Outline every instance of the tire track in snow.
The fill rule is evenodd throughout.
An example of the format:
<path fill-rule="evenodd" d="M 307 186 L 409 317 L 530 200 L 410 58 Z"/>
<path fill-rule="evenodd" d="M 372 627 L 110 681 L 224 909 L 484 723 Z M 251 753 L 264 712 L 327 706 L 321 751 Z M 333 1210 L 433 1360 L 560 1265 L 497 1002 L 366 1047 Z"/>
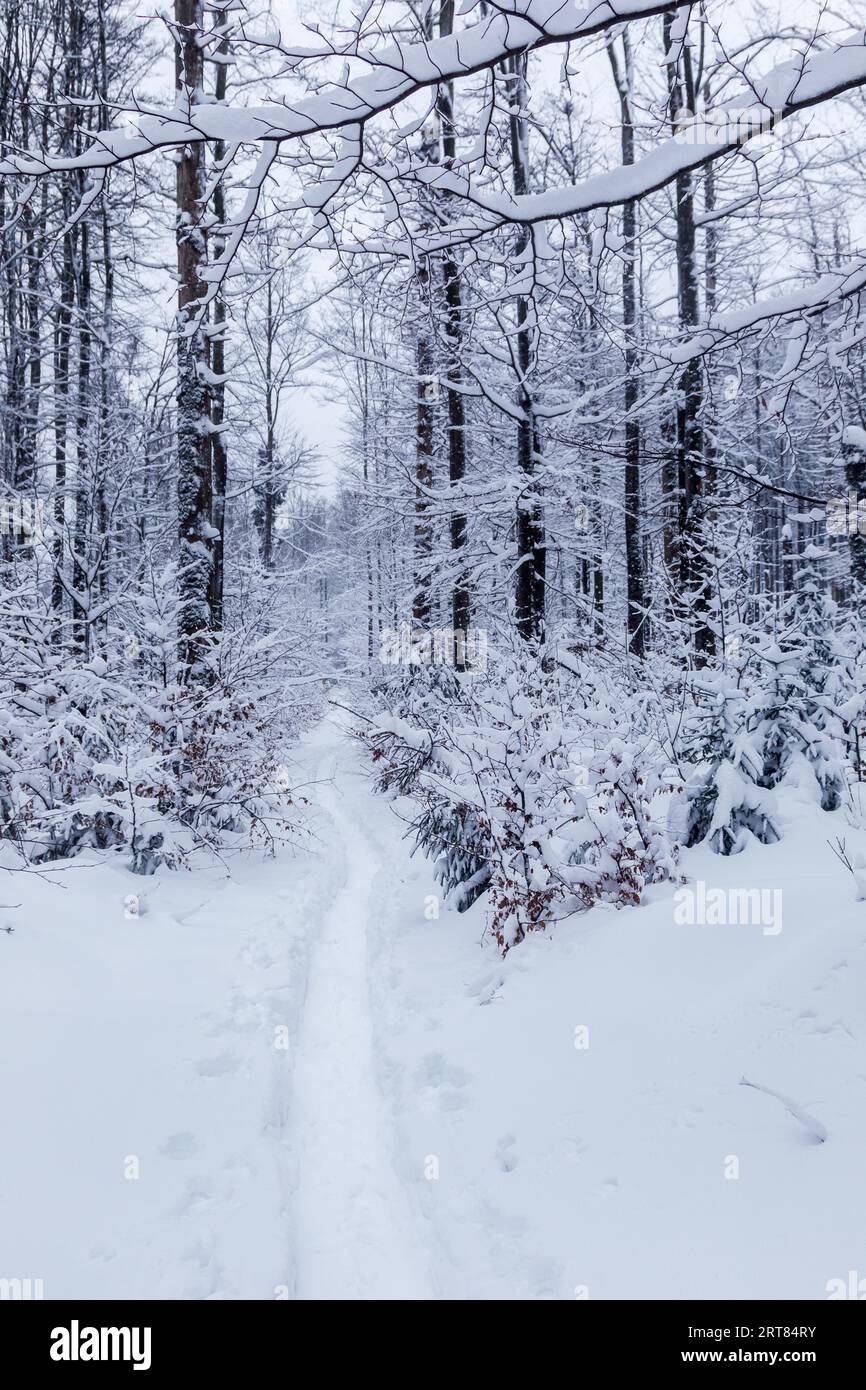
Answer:
<path fill-rule="evenodd" d="M 380 865 L 362 829 L 363 805 L 348 805 L 332 782 L 339 756 L 331 744 L 319 764 L 320 804 L 334 825 L 334 853 L 343 855 L 344 879 L 321 923 L 321 934 L 312 954 L 295 1075 L 295 1140 L 300 1168 L 296 1218 L 296 1297 L 303 1299 L 425 1299 L 434 1297 L 423 1251 L 413 1239 L 414 1220 L 407 1194 L 395 1174 L 390 1157 L 387 1111 L 375 1078 L 368 973 L 367 920 L 371 887 Z M 339 731 L 325 724 L 321 734 Z"/>

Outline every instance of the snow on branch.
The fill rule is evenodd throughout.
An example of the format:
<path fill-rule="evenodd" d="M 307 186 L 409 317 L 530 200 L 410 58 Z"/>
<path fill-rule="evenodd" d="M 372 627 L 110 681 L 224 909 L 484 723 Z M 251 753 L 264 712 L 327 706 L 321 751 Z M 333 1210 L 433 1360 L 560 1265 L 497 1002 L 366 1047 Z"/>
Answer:
<path fill-rule="evenodd" d="M 407 44 L 396 41 L 365 55 L 372 69 L 343 83 L 330 83 L 313 95 L 294 102 L 276 102 L 254 106 L 203 104 L 188 108 L 177 106 L 165 111 L 130 112 L 138 118 L 138 133 L 121 130 L 102 132 L 81 155 L 7 154 L 0 162 L 0 175 L 41 176 L 52 172 L 113 167 L 159 149 L 205 140 L 235 142 L 284 141 L 367 121 L 426 88 L 492 68 L 509 56 L 563 41 L 593 36 L 614 24 L 656 16 L 671 6 L 654 0 L 626 0 L 578 7 L 573 0 L 531 0 L 527 3 L 498 4 L 494 13 L 454 35 Z"/>
<path fill-rule="evenodd" d="M 477 189 L 469 178 L 435 164 L 415 172 L 417 181 L 465 200 L 490 216 L 490 228 L 508 223 L 528 224 L 562 219 L 593 211 L 617 207 L 659 191 L 680 176 L 739 150 L 751 139 L 770 130 L 789 117 L 866 84 L 866 33 L 859 31 L 852 39 L 826 52 L 784 62 L 735 100 L 692 118 L 684 128 L 631 165 L 620 166 L 592 176 L 577 184 L 548 189 L 541 193 L 519 196 Z"/>

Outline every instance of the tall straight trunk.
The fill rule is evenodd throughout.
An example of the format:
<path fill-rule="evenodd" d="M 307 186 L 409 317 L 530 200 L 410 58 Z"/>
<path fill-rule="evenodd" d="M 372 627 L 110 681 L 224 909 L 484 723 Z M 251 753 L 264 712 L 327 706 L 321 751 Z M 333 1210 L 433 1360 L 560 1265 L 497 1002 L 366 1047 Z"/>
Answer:
<path fill-rule="evenodd" d="M 0 276 L 2 280 L 2 310 L 0 314 L 3 336 L 5 371 L 2 407 L 2 458 L 0 462 L 0 485 L 5 498 L 11 475 L 12 375 L 11 368 L 12 340 L 11 342 L 13 293 L 12 274 L 14 264 L 13 253 L 13 230 L 9 223 L 9 203 L 7 199 L 7 181 L 0 177 Z M 0 141 L 4 149 L 17 137 L 12 120 L 17 111 L 15 96 L 15 74 L 13 64 L 7 59 L 0 67 Z M 16 25 L 19 17 L 16 12 L 8 9 L 3 15 L 2 37 L 10 54 L 14 51 Z M 0 533 L 0 555 L 6 559 L 5 537 Z"/>
<path fill-rule="evenodd" d="M 415 477 L 413 555 L 414 564 L 412 614 L 413 623 L 420 628 L 429 627 L 432 611 L 431 585 L 432 581 L 433 530 L 429 494 L 433 481 L 433 462 L 435 415 L 435 402 L 438 392 L 430 317 L 431 271 L 428 257 L 420 259 L 417 276 L 418 294 L 418 319 L 415 343 L 416 375 L 415 434 Z M 422 142 L 422 158 L 429 164 L 436 156 L 435 142 L 430 133 L 425 132 Z M 425 38 L 433 39 L 432 8 L 424 19 Z M 425 225 L 430 226 L 433 220 L 430 208 L 425 210 Z"/>
<path fill-rule="evenodd" d="M 459 388 L 461 381 L 461 354 L 464 334 L 462 290 L 459 265 L 453 253 L 447 251 L 442 258 L 442 274 L 445 303 L 445 324 L 448 352 L 446 368 L 446 394 L 448 427 L 449 485 L 456 490 L 462 485 L 466 471 L 466 425 L 464 396 Z M 466 637 L 471 623 L 471 599 L 467 569 L 461 557 L 467 539 L 467 519 L 462 507 L 451 512 L 450 541 L 453 562 L 456 567 L 451 599 L 452 635 L 455 667 L 461 671 L 466 665 Z M 452 168 L 456 157 L 453 82 L 440 86 L 438 103 L 443 161 L 446 168 Z M 439 16 L 439 36 L 448 37 L 453 31 L 455 7 L 454 0 L 441 0 Z"/>
<path fill-rule="evenodd" d="M 99 377 L 100 381 L 99 422 L 95 468 L 94 502 L 96 511 L 98 542 L 98 572 L 94 577 L 101 597 L 107 594 L 110 582 L 111 544 L 109 512 L 106 486 L 111 464 L 109 449 L 109 428 L 113 374 L 112 367 L 112 349 L 114 318 L 114 271 L 111 226 L 107 211 L 103 208 L 102 223 L 102 251 L 104 286 L 101 338 L 99 349 Z"/>
<path fill-rule="evenodd" d="M 519 294 L 516 304 L 516 362 L 518 374 L 518 402 L 521 412 L 517 427 L 517 467 L 524 481 L 517 504 L 516 533 L 518 561 L 515 596 L 516 628 L 525 641 L 541 643 L 544 639 L 546 546 L 542 502 L 536 476 L 541 444 L 529 379 L 533 363 L 531 299 Z M 523 113 L 527 98 L 527 57 L 520 53 L 507 61 L 503 69 L 511 75 L 509 94 L 512 111 L 509 117 L 510 147 L 513 191 L 518 198 L 529 193 L 528 121 Z M 519 232 L 517 252 L 521 256 L 530 243 L 531 231 L 527 227 Z"/>
<path fill-rule="evenodd" d="M 860 513 L 858 505 L 856 516 L 857 523 L 852 528 L 849 523 L 848 536 L 850 574 L 855 586 L 854 598 L 858 611 L 862 612 L 866 601 L 866 537 L 860 533 L 859 524 Z M 843 451 L 846 483 L 849 493 L 853 493 L 858 501 L 866 495 L 866 451 L 858 445 L 848 444 Z"/>
<path fill-rule="evenodd" d="M 214 382 L 211 389 L 212 449 L 212 518 L 213 526 L 210 592 L 211 619 L 214 629 L 222 629 L 224 616 L 224 591 L 225 511 L 228 476 L 228 456 L 223 427 L 225 420 L 225 383 L 217 379 L 225 374 L 226 306 L 221 293 L 214 304 L 214 324 L 210 336 Z M 214 235 L 214 254 L 217 259 L 225 250 L 225 236 L 220 230 L 226 222 L 226 204 L 224 184 L 221 179 L 214 193 L 214 214 L 217 225 Z M 226 99 L 228 64 L 222 60 L 216 67 L 215 94 L 217 102 L 223 103 Z M 218 57 L 225 59 L 229 53 L 228 37 L 224 35 L 217 49 Z M 219 141 L 215 147 L 215 157 L 218 162 L 226 156 L 225 142 Z M 219 25 L 227 24 L 228 11 L 220 10 L 217 17 Z M 274 521 L 271 516 L 271 536 Z"/>
<path fill-rule="evenodd" d="M 52 609 L 57 618 L 55 641 L 60 644 L 62 637 L 62 623 L 65 590 L 63 581 L 66 558 L 66 504 L 69 410 L 71 325 L 74 297 L 74 241 L 77 229 L 68 228 L 64 235 L 62 266 L 54 334 L 54 488 L 53 513 L 54 531 L 53 552 Z M 66 223 L 71 210 L 71 200 L 64 195 L 63 204 Z"/>
<path fill-rule="evenodd" d="M 433 537 L 429 495 L 433 483 L 434 405 L 436 394 L 436 381 L 433 373 L 434 359 L 427 316 L 430 275 L 429 267 L 425 260 L 418 275 L 420 309 L 416 345 L 416 428 L 414 530 L 414 593 L 412 609 L 413 623 L 422 628 L 429 626 L 432 611 L 431 592 Z"/>
<path fill-rule="evenodd" d="M 17 272 L 17 252 L 19 243 L 15 232 L 7 232 L 4 225 L 2 238 L 4 315 L 3 327 L 5 343 L 6 376 L 3 406 L 3 485 L 4 501 L 15 492 L 21 471 L 25 386 L 25 335 L 22 329 L 22 300 Z M 10 559 L 14 548 L 12 529 L 4 519 L 0 532 L 0 555 L 5 560 Z"/>
<path fill-rule="evenodd" d="M 25 424 L 23 471 L 18 484 L 18 491 L 28 491 L 31 500 L 35 500 L 37 481 L 37 447 L 42 386 L 42 356 L 41 323 L 45 293 L 46 255 L 48 236 L 48 186 L 40 189 L 38 204 L 34 198 L 34 211 L 26 217 L 29 233 L 27 243 L 27 293 L 28 393 Z M 41 121 L 41 139 L 43 148 L 48 147 L 50 129 L 47 103 Z M 49 101 L 53 95 L 52 84 L 49 79 L 47 94 Z"/>
<path fill-rule="evenodd" d="M 4 502 L 17 488 L 19 479 L 26 471 L 23 465 L 24 452 L 27 348 L 26 307 L 24 288 L 27 280 L 21 275 L 20 263 L 30 212 L 26 208 L 16 224 L 9 225 L 8 213 L 15 208 L 14 197 L 6 204 L 6 183 L 2 180 L 3 201 L 0 234 L 3 281 L 3 329 L 6 375 L 2 417 L 3 431 L 3 481 Z M 4 13 L 4 34 L 7 49 L 0 71 L 0 129 L 4 149 L 13 146 L 26 146 L 31 137 L 25 92 L 31 75 L 26 69 L 24 58 L 28 18 L 21 6 L 7 6 Z M 0 553 L 4 559 L 10 558 L 13 546 L 12 530 L 5 516 L 0 531 Z"/>
<path fill-rule="evenodd" d="M 73 587 L 76 595 L 73 605 L 73 632 L 77 649 L 85 659 L 89 656 L 91 639 L 90 616 L 91 580 L 90 553 L 92 468 L 91 447 L 92 442 L 91 399 L 92 337 L 90 324 L 91 292 L 90 228 L 86 217 L 81 224 L 78 248 L 77 295 L 78 386 L 76 420 L 76 468 L 75 521 L 73 545 Z"/>
<path fill-rule="evenodd" d="M 207 341 L 201 325 L 194 327 L 195 305 L 206 291 L 202 276 L 207 254 L 205 231 L 201 224 L 205 186 L 204 141 L 185 146 L 176 165 L 178 316 L 176 409 L 177 413 L 177 493 L 179 556 L 179 653 L 182 681 L 204 676 L 202 661 L 213 625 L 210 589 L 213 559 L 210 397 L 204 374 L 208 366 Z M 174 16 L 176 27 L 176 84 L 181 106 L 195 106 L 203 96 L 203 52 L 198 42 L 203 20 L 203 0 L 175 0 Z"/>
<path fill-rule="evenodd" d="M 26 209 L 22 218 L 26 249 L 26 292 L 23 303 L 25 336 L 26 383 L 20 452 L 15 487 L 18 493 L 26 493 L 32 496 L 36 481 L 38 424 L 41 389 L 41 372 L 42 360 L 40 334 L 41 302 L 45 260 L 45 248 L 46 191 L 42 191 L 40 198 L 41 209 L 38 214 Z"/>
<path fill-rule="evenodd" d="M 700 357 L 690 358 L 679 380 L 677 418 L 677 471 L 679 514 L 679 577 L 684 600 L 689 604 L 696 660 L 701 664 L 715 652 L 715 637 L 708 625 L 711 598 L 710 575 L 704 532 L 706 470 L 705 466 L 703 417 L 704 393 L 703 365 Z M 687 336 L 698 326 L 700 310 L 695 212 L 694 179 L 690 172 L 679 173 L 675 183 L 678 306 L 680 329 Z M 681 55 L 668 64 L 669 111 L 672 130 L 677 131 L 681 111 L 695 112 L 696 104 L 690 49 L 683 43 Z M 670 57 L 677 10 L 666 11 L 663 20 L 665 51 Z"/>
<path fill-rule="evenodd" d="M 264 478 L 264 505 L 263 510 L 264 524 L 262 558 L 264 566 L 268 571 L 274 568 L 274 557 L 273 552 L 276 511 L 281 491 L 277 475 L 276 440 L 276 408 L 274 378 L 274 356 L 278 331 L 273 299 L 273 280 L 270 276 L 266 285 L 265 352 L 265 439 L 262 462 Z"/>
<path fill-rule="evenodd" d="M 74 204 L 74 175 L 62 175 L 60 209 L 64 228 L 61 265 L 54 328 L 53 391 L 54 430 L 53 565 L 51 604 L 55 620 L 53 639 L 58 647 L 63 641 L 66 600 L 68 448 L 69 444 L 72 320 L 75 297 L 75 274 L 79 224 L 70 225 Z M 64 52 L 62 74 L 63 121 L 60 139 L 60 153 L 67 157 L 75 153 L 75 131 L 78 111 L 71 98 L 80 93 L 80 46 L 71 23 L 64 29 Z"/>
<path fill-rule="evenodd" d="M 104 199 L 101 206 L 102 252 L 104 289 L 100 351 L 100 400 L 96 491 L 96 502 L 99 542 L 99 567 L 98 580 L 100 596 L 105 598 L 110 588 L 111 542 L 106 484 L 111 464 L 108 438 L 113 370 L 114 302 L 115 281 L 111 218 Z M 97 0 L 97 31 L 99 58 L 99 129 L 106 128 L 109 118 L 108 95 L 107 0 Z"/>
<path fill-rule="evenodd" d="M 594 528 L 595 551 L 592 562 L 592 600 L 593 634 L 600 641 L 604 636 L 605 586 L 603 551 L 604 538 L 602 510 L 597 504 Z M 593 465 L 593 481 L 592 488 L 594 496 L 600 501 L 602 494 L 602 471 L 599 462 Z"/>
<path fill-rule="evenodd" d="M 91 369 L 92 363 L 90 222 L 86 214 L 79 224 L 74 263 L 77 385 L 74 422 L 75 442 L 75 490 L 74 517 L 71 540 L 73 601 L 72 606 L 72 633 L 74 646 L 82 657 L 88 657 L 90 644 L 89 609 L 89 557 L 91 458 Z M 84 84 L 82 56 L 85 48 L 85 17 L 81 0 L 70 0 L 68 14 L 69 96 L 79 96 Z M 77 155 L 82 154 L 84 119 L 70 112 L 74 125 L 73 146 Z M 75 177 L 74 194 L 77 204 L 83 199 L 87 176 L 80 170 Z"/>
<path fill-rule="evenodd" d="M 625 355 L 624 409 L 625 413 L 624 518 L 627 583 L 627 645 L 630 652 L 640 659 L 645 653 L 646 601 L 641 532 L 641 475 L 642 433 L 637 411 L 639 400 L 638 361 L 637 220 L 637 203 L 630 199 L 623 207 L 623 251 L 622 296 Z M 633 165 L 635 158 L 634 127 L 631 106 L 632 74 L 632 54 L 628 30 L 623 33 L 623 61 L 620 67 L 613 39 L 607 46 L 620 104 L 622 161 L 624 166 Z"/>
<path fill-rule="evenodd" d="M 272 483 L 272 454 L 267 443 L 259 450 L 259 463 L 264 483 L 261 516 L 261 560 L 264 569 L 269 572 L 274 569 L 274 547 L 275 499 Z"/>
<path fill-rule="evenodd" d="M 706 424 L 704 430 L 704 472 L 702 490 L 702 521 L 707 545 L 710 540 L 710 511 L 717 484 L 715 426 L 713 403 L 714 394 L 711 390 L 704 406 Z M 704 231 L 704 309 L 706 320 L 711 319 L 716 314 L 718 303 L 718 263 L 719 251 L 717 223 L 709 220 Z M 708 216 L 717 210 L 716 166 L 711 162 L 707 165 L 704 177 L 704 211 Z M 712 94 L 710 86 L 707 82 L 704 88 L 704 101 L 707 108 L 711 106 Z M 716 643 L 713 639 L 709 654 L 715 654 Z M 712 368 L 712 363 L 708 360 L 707 369 L 708 376 Z"/>
<path fill-rule="evenodd" d="M 358 368 L 358 379 L 361 425 L 362 478 L 364 500 L 367 501 L 370 479 L 370 451 L 371 447 L 369 362 L 362 359 Z M 364 540 L 367 620 L 367 660 L 368 672 L 372 672 L 375 646 L 374 584 L 373 577 L 373 563 L 369 531 L 364 527 Z M 365 312 L 363 306 L 360 311 L 362 343 L 366 350 L 366 329 Z"/>

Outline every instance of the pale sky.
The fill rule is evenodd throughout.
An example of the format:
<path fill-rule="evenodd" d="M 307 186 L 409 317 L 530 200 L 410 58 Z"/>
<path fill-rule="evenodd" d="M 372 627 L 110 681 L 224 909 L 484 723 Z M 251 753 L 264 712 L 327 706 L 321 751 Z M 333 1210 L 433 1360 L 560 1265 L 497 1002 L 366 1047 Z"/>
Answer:
<path fill-rule="evenodd" d="M 319 451 L 322 482 L 331 487 L 338 472 L 347 414 L 335 377 L 317 389 L 308 387 L 286 393 L 286 421 Z M 724 29 L 727 45 L 735 45 L 748 31 L 748 19 L 760 10 L 762 28 L 768 33 L 794 23 L 805 24 L 814 19 L 820 7 L 817 0 L 785 0 L 784 4 L 758 6 L 754 0 L 728 0 L 724 7 L 711 6 L 712 16 L 724 15 Z M 596 43 L 572 82 L 576 93 L 589 98 L 600 132 L 613 113 L 611 76 L 600 44 Z M 307 0 L 274 0 L 270 8 L 285 37 L 308 43 L 316 42 L 298 23 L 299 13 L 320 21 L 336 12 L 352 15 L 358 8 L 351 0 L 327 0 L 325 5 Z M 557 86 L 560 79 L 561 50 L 553 48 L 535 59 L 535 86 Z M 173 310 L 173 293 L 169 285 L 155 293 L 153 303 L 155 322 L 170 323 Z M 173 86 L 173 72 L 166 56 L 164 80 L 159 65 L 151 75 L 147 85 L 154 96 L 164 81 L 167 97 Z M 252 27 L 261 31 L 267 27 L 266 8 L 256 11 L 252 3 L 249 10 L 261 17 Z M 843 28 L 846 17 L 856 18 L 844 0 L 836 24 Z M 323 260 L 323 279 L 328 272 Z M 166 225 L 166 241 L 171 236 Z"/>

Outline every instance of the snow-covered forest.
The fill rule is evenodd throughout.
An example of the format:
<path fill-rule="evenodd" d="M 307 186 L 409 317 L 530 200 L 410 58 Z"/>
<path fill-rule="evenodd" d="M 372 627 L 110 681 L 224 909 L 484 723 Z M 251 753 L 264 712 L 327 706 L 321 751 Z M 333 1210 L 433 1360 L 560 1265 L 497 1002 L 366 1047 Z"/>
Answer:
<path fill-rule="evenodd" d="M 327 0 L 180 0 L 151 18 L 129 0 L 0 0 L 0 1030 L 5 1151 L 0 1171 L 0 1284 L 34 1280 L 52 1298 L 866 1298 L 866 1054 L 866 22 L 859 0 Z"/>

